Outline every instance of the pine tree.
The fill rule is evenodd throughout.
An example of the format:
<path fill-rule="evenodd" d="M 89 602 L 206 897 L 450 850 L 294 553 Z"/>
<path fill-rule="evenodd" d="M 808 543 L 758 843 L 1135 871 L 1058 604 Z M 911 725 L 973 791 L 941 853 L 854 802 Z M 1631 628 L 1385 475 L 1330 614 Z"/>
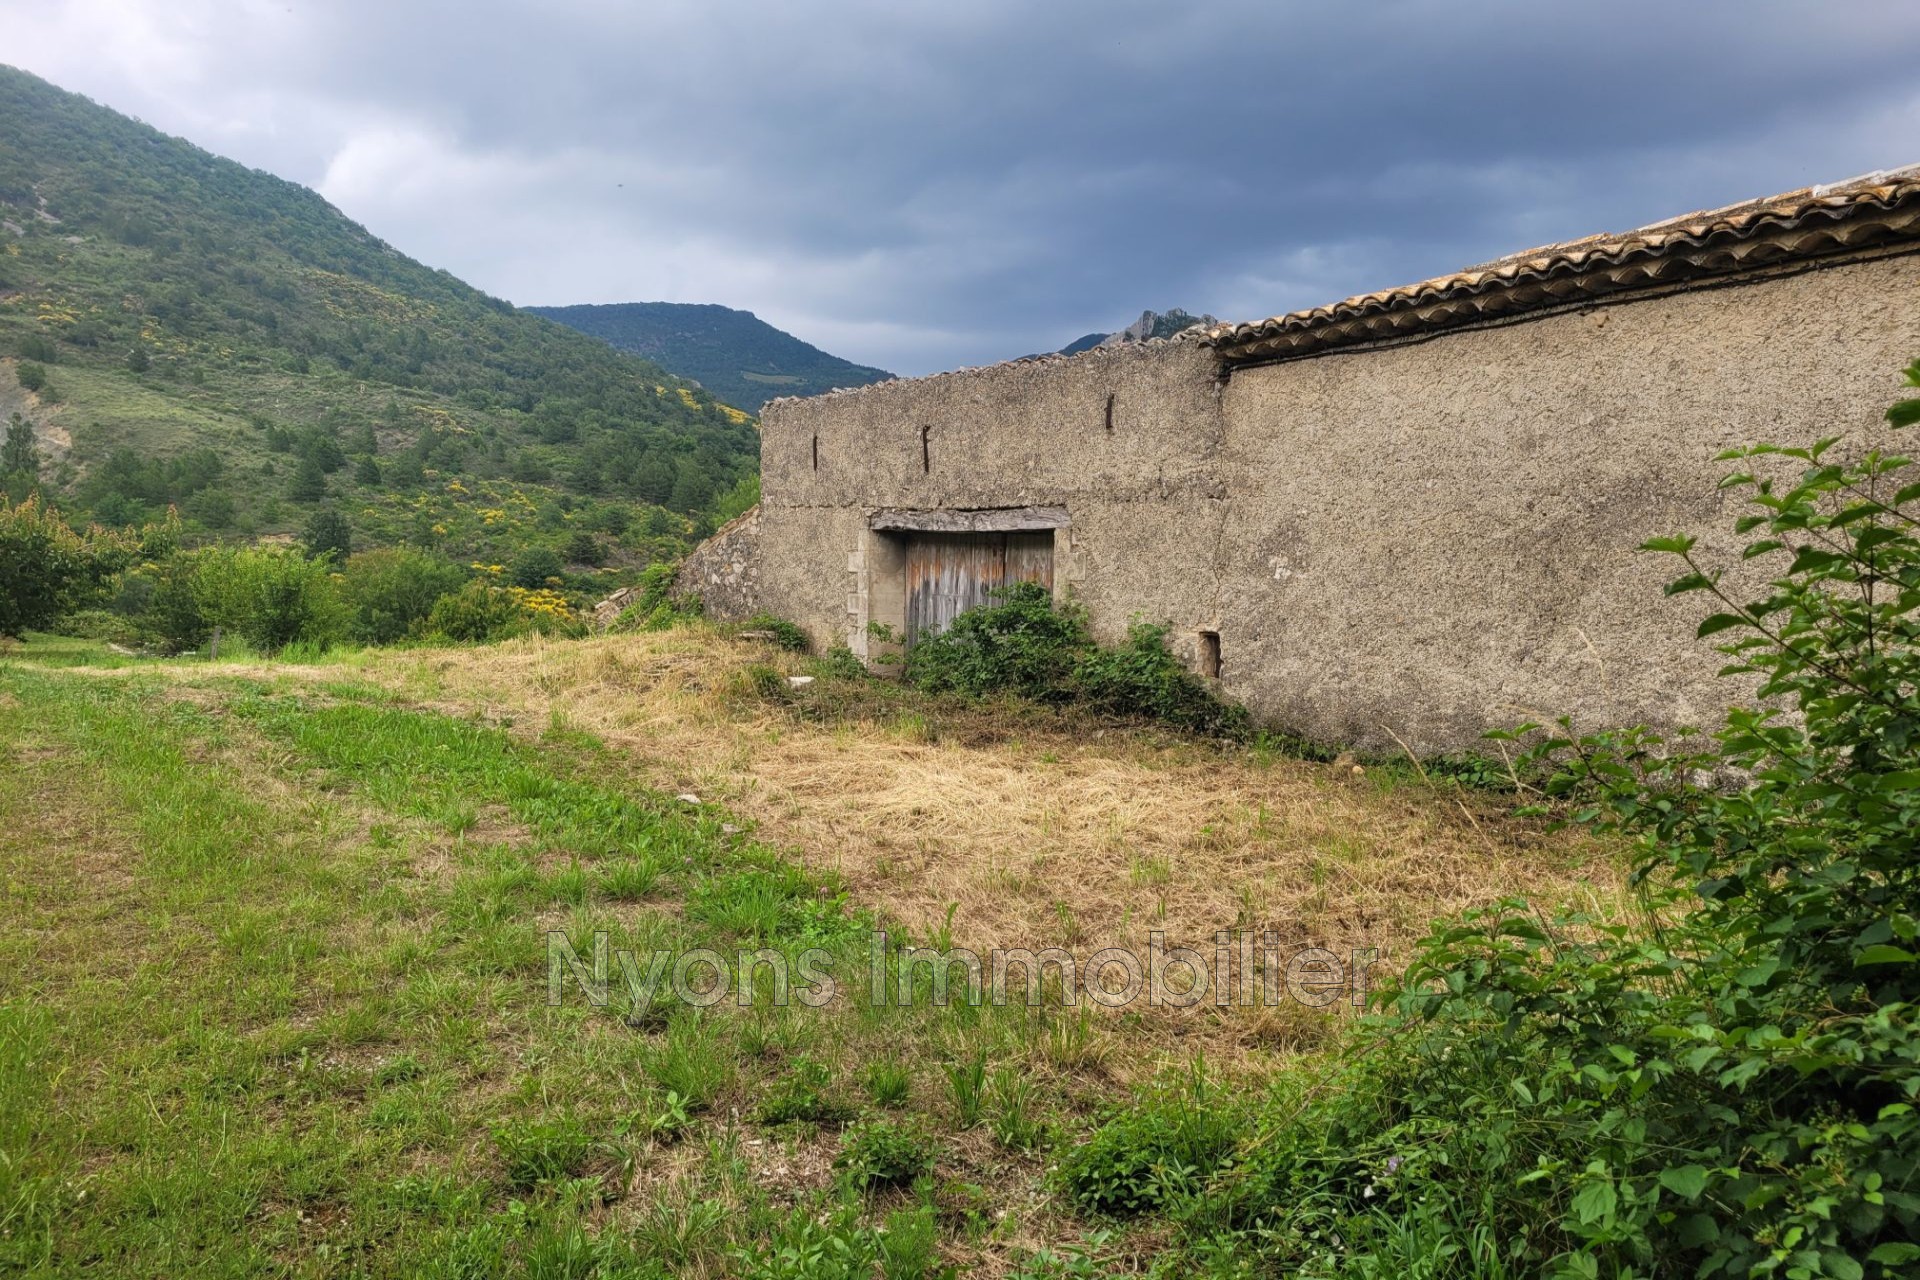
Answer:
<path fill-rule="evenodd" d="M 549 585 L 549 579 L 562 577 L 564 573 L 564 565 L 559 555 L 550 548 L 534 547 L 524 551 L 514 558 L 508 570 L 508 578 L 514 585 L 531 589 L 539 589 Z"/>
<path fill-rule="evenodd" d="M 33 425 L 25 420 L 20 413 L 16 412 L 10 416 L 4 445 L 0 445 L 0 475 L 23 474 L 37 479 L 40 462 Z"/>
<path fill-rule="evenodd" d="M 567 562 L 595 567 L 601 566 L 605 561 L 605 552 L 600 543 L 591 533 L 585 530 L 575 531 L 564 549 L 564 557 Z"/>
<path fill-rule="evenodd" d="M 715 488 L 713 481 L 695 460 L 687 459 L 677 465 L 673 489 L 665 505 L 671 509 L 685 513 L 692 513 L 706 506 L 713 499 Z"/>
<path fill-rule="evenodd" d="M 425 483 L 424 470 L 422 461 L 418 453 L 410 451 L 398 456 L 388 469 L 388 477 L 395 486 L 404 489 L 416 489 Z"/>
<path fill-rule="evenodd" d="M 291 500 L 303 503 L 317 502 L 325 498 L 327 491 L 325 473 L 319 461 L 310 455 L 301 459 L 288 489 L 288 495 Z"/>
<path fill-rule="evenodd" d="M 351 553 L 351 531 L 348 522 L 335 510 L 328 508 L 316 513 L 305 528 L 302 539 L 309 559 L 318 559 L 331 555 L 336 563 L 343 563 Z"/>
<path fill-rule="evenodd" d="M 635 497 L 644 502 L 655 505 L 665 505 L 671 496 L 676 480 L 675 463 L 669 456 L 658 452 L 649 452 L 644 456 L 631 481 L 631 489 Z"/>

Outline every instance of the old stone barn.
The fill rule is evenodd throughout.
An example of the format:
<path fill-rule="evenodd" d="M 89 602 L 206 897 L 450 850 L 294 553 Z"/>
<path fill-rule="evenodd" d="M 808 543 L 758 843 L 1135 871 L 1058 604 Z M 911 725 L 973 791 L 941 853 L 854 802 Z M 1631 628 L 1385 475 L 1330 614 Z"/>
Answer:
<path fill-rule="evenodd" d="M 1633 549 L 1657 533 L 1698 532 L 1710 558 L 1734 561 L 1720 450 L 1757 440 L 1885 433 L 1881 417 L 1920 341 L 1920 166 L 1516 255 L 1472 270 L 1273 319 L 770 404 L 763 419 L 763 503 L 697 550 L 681 577 L 722 618 L 767 610 L 801 624 L 818 642 L 877 657 L 876 622 L 910 642 L 1008 579 L 1036 579 L 1083 602 L 1100 637 L 1117 639 L 1134 617 L 1171 624 L 1175 650 L 1263 721 L 1329 741 L 1391 746 L 1395 735 L 1424 752 L 1470 745 L 1486 727 L 1566 712 L 1588 725 L 1709 720 L 1719 712 L 1721 655 L 1692 635 L 1706 605 L 1661 595 L 1673 563 Z"/>

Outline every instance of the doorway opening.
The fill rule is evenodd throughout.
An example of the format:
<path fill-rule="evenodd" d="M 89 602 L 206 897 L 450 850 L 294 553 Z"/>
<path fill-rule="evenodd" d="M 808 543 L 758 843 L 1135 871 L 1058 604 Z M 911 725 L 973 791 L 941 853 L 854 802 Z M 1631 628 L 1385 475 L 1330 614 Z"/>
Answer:
<path fill-rule="evenodd" d="M 1051 592 L 1053 585 L 1053 534 L 1051 530 L 1001 532 L 917 533 L 906 535 L 907 588 L 905 642 L 910 649 L 921 637 L 945 630 L 961 612 L 989 603 L 994 589 L 1022 582 L 1036 582 Z"/>
<path fill-rule="evenodd" d="M 994 588 L 1031 581 L 1052 592 L 1056 584 L 1056 548 L 1070 523 L 1065 507 L 1037 507 L 924 510 L 882 509 L 870 513 L 863 547 L 861 591 L 855 600 L 853 645 L 870 662 L 896 663 L 902 651 L 924 637 L 945 630 L 960 613 L 987 603 Z"/>

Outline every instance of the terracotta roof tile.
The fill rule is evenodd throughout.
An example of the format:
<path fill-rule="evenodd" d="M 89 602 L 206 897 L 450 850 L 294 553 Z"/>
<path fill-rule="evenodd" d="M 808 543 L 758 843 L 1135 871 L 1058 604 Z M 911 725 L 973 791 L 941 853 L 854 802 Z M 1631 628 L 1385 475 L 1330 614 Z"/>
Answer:
<path fill-rule="evenodd" d="M 1395 338 L 1562 305 L 1608 294 L 1687 281 L 1920 238 L 1920 164 L 1671 219 L 1623 234 L 1598 236 L 1532 249 L 1457 273 L 1253 323 L 1214 326 L 1201 337 L 1229 362 L 1284 359 L 1342 346 Z"/>

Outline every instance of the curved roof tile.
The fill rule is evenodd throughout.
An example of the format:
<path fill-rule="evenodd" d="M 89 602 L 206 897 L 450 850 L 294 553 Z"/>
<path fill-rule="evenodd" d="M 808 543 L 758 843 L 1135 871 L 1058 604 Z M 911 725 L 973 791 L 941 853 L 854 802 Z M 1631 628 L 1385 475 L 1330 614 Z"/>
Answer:
<path fill-rule="evenodd" d="M 1214 326 L 1201 337 L 1229 363 L 1303 356 L 1331 348 L 1407 336 L 1631 290 L 1665 285 L 1920 238 L 1920 164 L 1673 219 L 1619 235 L 1604 235 L 1533 249 L 1457 273 L 1257 322 Z"/>

